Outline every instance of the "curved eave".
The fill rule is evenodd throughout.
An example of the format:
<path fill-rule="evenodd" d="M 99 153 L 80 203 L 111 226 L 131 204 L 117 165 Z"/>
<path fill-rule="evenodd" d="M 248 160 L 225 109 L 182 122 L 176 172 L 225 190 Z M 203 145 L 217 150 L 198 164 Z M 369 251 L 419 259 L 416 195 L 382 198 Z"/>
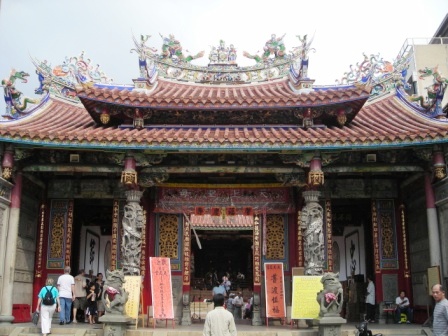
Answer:
<path fill-rule="evenodd" d="M 360 100 L 364 102 L 368 99 L 370 92 L 368 87 L 337 87 L 326 90 L 318 90 L 305 94 L 296 94 L 289 87 L 288 80 L 284 79 L 262 83 L 253 83 L 237 85 L 206 85 L 194 83 L 183 83 L 159 79 L 157 88 L 149 93 L 144 90 L 132 90 L 115 88 L 111 89 L 104 87 L 77 87 L 78 96 L 87 108 L 97 103 L 111 104 L 124 107 L 141 108 L 150 108 L 171 109 L 175 108 L 190 109 L 206 108 L 217 109 L 223 109 L 287 107 L 314 107 L 325 106 Z"/>
<path fill-rule="evenodd" d="M 448 142 L 448 122 L 430 119 L 413 111 L 394 95 L 390 95 L 379 100 L 365 105 L 350 125 L 340 128 L 335 127 L 303 129 L 293 125 L 236 125 L 210 126 L 206 125 L 184 126 L 174 126 L 158 125 L 140 129 L 135 129 L 98 126 L 84 108 L 59 101 L 52 100 L 31 117 L 11 122 L 0 122 L 0 141 L 32 146 L 113 150 L 139 149 L 144 150 L 182 151 L 186 150 L 203 151 L 258 151 L 311 150 L 315 149 L 338 150 L 378 148 L 413 146 Z"/>

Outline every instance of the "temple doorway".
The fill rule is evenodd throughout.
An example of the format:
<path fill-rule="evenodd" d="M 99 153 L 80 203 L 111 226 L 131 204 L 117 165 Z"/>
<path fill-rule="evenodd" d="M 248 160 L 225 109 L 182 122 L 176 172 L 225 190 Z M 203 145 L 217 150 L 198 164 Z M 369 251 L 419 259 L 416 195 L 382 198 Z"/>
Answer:
<path fill-rule="evenodd" d="M 72 274 L 76 275 L 79 269 L 84 269 L 87 276 L 93 279 L 99 272 L 105 274 L 105 270 L 110 267 L 111 257 L 112 224 L 113 202 L 111 199 L 76 199 L 74 202 L 73 225 L 71 260 Z"/>
<path fill-rule="evenodd" d="M 209 294 L 216 280 L 221 282 L 224 275 L 228 276 L 232 284 L 231 291 L 242 290 L 251 290 L 253 282 L 253 259 L 252 246 L 253 234 L 252 230 L 241 230 L 237 231 L 197 231 L 198 236 L 202 249 L 200 249 L 192 231 L 192 270 L 193 274 L 192 279 L 192 290 L 204 290 Z"/>

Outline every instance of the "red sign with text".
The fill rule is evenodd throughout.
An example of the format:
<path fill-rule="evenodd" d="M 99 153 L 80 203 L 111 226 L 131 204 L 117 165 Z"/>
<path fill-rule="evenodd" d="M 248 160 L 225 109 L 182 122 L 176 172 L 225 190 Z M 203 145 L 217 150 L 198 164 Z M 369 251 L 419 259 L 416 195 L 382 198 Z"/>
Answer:
<path fill-rule="evenodd" d="M 156 319 L 174 319 L 174 315 L 172 295 L 172 286 L 171 275 L 170 258 L 154 257 L 150 257 L 151 290 L 152 294 L 153 316 Z"/>
<path fill-rule="evenodd" d="M 264 266 L 265 279 L 266 313 L 266 318 L 285 318 L 286 316 L 285 295 L 284 280 L 283 263 L 265 263 Z"/>

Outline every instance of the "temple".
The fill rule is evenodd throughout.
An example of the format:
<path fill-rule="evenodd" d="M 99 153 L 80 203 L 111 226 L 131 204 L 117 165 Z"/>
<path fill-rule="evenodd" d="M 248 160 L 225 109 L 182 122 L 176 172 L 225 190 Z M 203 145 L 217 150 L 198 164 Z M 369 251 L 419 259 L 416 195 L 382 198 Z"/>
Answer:
<path fill-rule="evenodd" d="M 448 237 L 446 163 L 448 131 L 445 93 L 447 66 L 430 63 L 415 71 L 426 84 L 427 91 L 413 96 L 408 72 L 413 55 L 410 47 L 402 51 L 395 60 L 385 61 L 378 55 L 366 55 L 334 84 L 320 87 L 308 75 L 313 39 L 298 35 L 297 46 L 288 49 L 281 36 L 273 35 L 264 43 L 261 36 L 262 54 L 240 53 L 234 45 L 221 40 L 207 52 L 188 55 L 174 35 L 161 36 L 161 41 L 144 35 L 133 40 L 139 75 L 130 85 L 116 84 L 84 54 L 67 58 L 59 65 L 32 58 L 41 86 L 34 91 L 42 97 L 30 99 L 20 92 L 29 73 L 14 70 L 2 83 L 5 92 L 6 110 L 0 123 L 1 172 L 0 191 L 0 323 L 12 322 L 14 304 L 35 305 L 37 293 L 48 277 L 58 278 L 66 265 L 92 273 L 121 269 L 127 274 L 142 275 L 144 311 L 151 305 L 149 256 L 170 257 L 175 318 L 184 325 L 192 322 L 189 302 L 210 298 L 213 281 L 227 274 L 232 282 L 232 289 L 260 299 L 252 324 L 261 324 L 265 315 L 263 268 L 265 262 L 281 262 L 284 266 L 286 306 L 291 306 L 291 279 L 293 275 L 321 275 L 327 271 L 338 273 L 347 296 L 342 312 L 345 318 L 357 321 L 364 310 L 364 285 L 367 274 L 375 280 L 378 315 L 384 302 L 392 301 L 403 288 L 412 299 L 416 319 L 423 319 L 417 308 L 427 304 L 428 292 L 427 268 L 439 267 L 442 282 L 448 275 L 448 256 L 439 243 Z M 248 57 L 254 65 L 238 67 L 238 57 Z M 200 57 L 209 57 L 207 67 L 193 64 Z M 160 50 L 148 45 L 160 41 Z"/>

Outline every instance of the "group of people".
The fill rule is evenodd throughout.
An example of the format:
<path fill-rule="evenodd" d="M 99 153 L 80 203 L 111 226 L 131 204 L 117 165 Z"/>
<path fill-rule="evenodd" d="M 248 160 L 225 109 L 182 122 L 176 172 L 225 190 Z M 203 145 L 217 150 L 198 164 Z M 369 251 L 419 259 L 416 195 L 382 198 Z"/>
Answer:
<path fill-rule="evenodd" d="M 95 279 L 90 279 L 86 277 L 83 269 L 81 269 L 76 277 L 70 276 L 71 268 L 67 266 L 64 270 L 64 274 L 58 278 L 56 287 L 52 278 L 47 278 L 45 286 L 39 291 L 36 311 L 40 313 L 42 332 L 43 336 L 47 336 L 51 331 L 51 323 L 52 317 L 55 311 L 59 311 L 60 325 L 73 323 L 77 323 L 77 312 L 82 309 L 84 317 L 88 320 L 83 320 L 83 322 L 96 323 L 96 317 L 101 317 L 105 310 L 103 299 L 103 289 L 104 283 L 102 274 L 98 273 Z M 73 321 L 72 318 L 72 303 L 73 305 Z"/>
<path fill-rule="evenodd" d="M 228 298 L 226 302 L 226 309 L 234 315 L 234 319 L 251 319 L 252 317 L 253 301 L 253 297 L 249 298 L 244 298 L 241 291 L 236 294 L 230 293 Z"/>
<path fill-rule="evenodd" d="M 227 275 L 223 275 L 221 283 L 220 281 L 216 281 L 215 286 L 212 290 L 213 297 L 218 294 L 223 295 L 228 300 L 225 300 L 226 309 L 233 314 L 235 319 L 250 319 L 252 314 L 252 302 L 253 298 L 248 299 L 243 298 L 242 292 L 237 292 L 237 294 L 231 293 L 231 283 Z"/>
<path fill-rule="evenodd" d="M 440 283 L 432 286 L 431 291 L 435 302 L 435 306 L 433 314 L 433 334 L 436 336 L 448 336 L 448 301 L 446 298 L 445 289 Z M 399 324 L 405 323 L 410 324 L 412 320 L 412 311 L 409 298 L 406 295 L 405 291 L 401 290 L 399 295 L 395 301 L 395 322 Z M 375 287 L 372 278 L 368 276 L 367 278 L 366 303 L 366 320 L 369 322 L 375 322 Z M 404 315 L 406 318 L 404 321 Z"/>

